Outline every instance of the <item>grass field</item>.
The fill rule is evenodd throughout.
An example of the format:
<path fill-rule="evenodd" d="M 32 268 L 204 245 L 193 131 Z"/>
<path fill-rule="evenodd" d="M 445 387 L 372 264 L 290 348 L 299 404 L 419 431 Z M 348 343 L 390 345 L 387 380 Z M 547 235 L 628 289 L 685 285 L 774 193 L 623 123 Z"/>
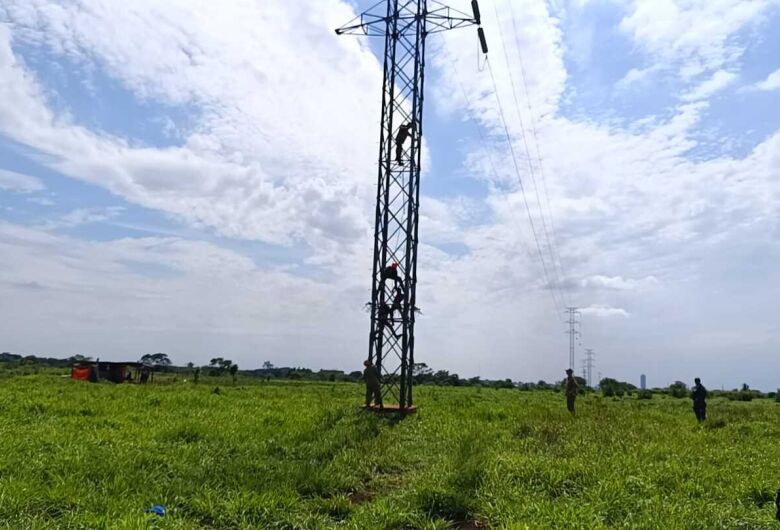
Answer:
<path fill-rule="evenodd" d="M 363 388 L 355 384 L 273 383 L 233 385 L 204 378 L 201 384 L 131 385 L 87 384 L 48 374 L 0 380 L 0 524 L 4 528 L 313 528 L 657 528 L 662 529 L 777 528 L 772 500 L 780 481 L 780 406 L 766 399 L 747 403 L 712 400 L 709 422 L 702 426 L 695 424 L 689 400 L 581 397 L 576 419 L 567 414 L 561 393 L 487 389 L 420 387 L 417 392 L 418 413 L 401 421 L 358 410 Z M 169 512 L 165 518 L 143 513 L 152 504 L 163 504 Z"/>

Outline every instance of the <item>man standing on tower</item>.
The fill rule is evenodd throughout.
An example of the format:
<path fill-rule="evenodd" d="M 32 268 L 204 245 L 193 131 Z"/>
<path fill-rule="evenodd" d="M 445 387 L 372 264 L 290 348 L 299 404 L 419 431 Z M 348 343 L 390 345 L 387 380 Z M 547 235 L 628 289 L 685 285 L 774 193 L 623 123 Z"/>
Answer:
<path fill-rule="evenodd" d="M 706 404 L 707 390 L 701 383 L 700 378 L 696 377 L 695 380 L 695 385 L 691 395 L 693 402 L 693 409 L 698 421 L 702 422 L 706 420 Z"/>
<path fill-rule="evenodd" d="M 565 381 L 565 391 L 567 402 L 567 408 L 569 412 L 573 415 L 575 414 L 575 400 L 577 396 L 578 390 L 578 385 L 573 375 L 573 370 L 570 368 L 566 370 L 567 378 Z"/>

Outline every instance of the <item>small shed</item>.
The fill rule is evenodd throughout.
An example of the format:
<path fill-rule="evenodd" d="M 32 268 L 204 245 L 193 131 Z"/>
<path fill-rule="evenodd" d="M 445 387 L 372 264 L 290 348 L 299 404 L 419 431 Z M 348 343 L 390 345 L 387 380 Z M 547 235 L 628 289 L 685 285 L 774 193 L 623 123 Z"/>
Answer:
<path fill-rule="evenodd" d="M 105 380 L 117 383 L 130 382 L 138 379 L 138 373 L 142 363 L 135 362 L 120 362 L 100 361 L 88 362 L 80 361 L 73 364 L 71 371 L 71 378 L 77 380 L 84 380 L 95 382 L 101 380 Z"/>

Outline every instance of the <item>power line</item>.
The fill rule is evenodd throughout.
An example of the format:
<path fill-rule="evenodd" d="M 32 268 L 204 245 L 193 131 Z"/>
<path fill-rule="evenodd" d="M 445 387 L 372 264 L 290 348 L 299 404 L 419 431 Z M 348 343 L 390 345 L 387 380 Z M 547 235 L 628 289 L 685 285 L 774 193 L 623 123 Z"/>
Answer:
<path fill-rule="evenodd" d="M 542 224 L 542 228 L 553 265 L 553 269 L 557 277 L 556 282 L 561 285 L 563 276 L 561 270 L 560 261 L 554 239 L 551 241 L 536 179 L 534 167 L 527 139 L 527 135 L 521 111 L 521 106 L 517 96 L 517 91 L 507 49 L 503 37 L 497 4 L 494 3 L 498 33 L 507 67 L 508 74 L 522 139 L 531 178 Z M 527 86 L 521 59 L 521 68 L 523 72 L 523 80 L 526 91 L 526 97 L 530 107 L 530 100 L 528 96 Z M 552 221 L 549 205 L 549 198 L 547 198 L 548 212 Z M 537 152 L 541 167 L 541 157 L 539 153 L 537 140 Z M 561 288 L 561 297 L 566 301 Z M 515 41 L 518 42 L 517 35 L 515 30 Z"/>
<path fill-rule="evenodd" d="M 541 261 L 545 277 L 553 302 L 555 314 L 560 316 L 563 306 L 555 296 L 554 286 L 551 284 L 547 267 L 542 254 L 541 247 L 536 232 L 520 176 L 517 162 L 509 135 L 494 77 L 490 66 L 489 59 L 486 58 L 486 63 L 490 72 L 499 112 L 502 117 L 502 124 L 508 140 L 516 173 L 522 194 L 526 210 L 536 245 L 537 252 Z M 447 55 L 452 65 L 456 80 L 464 98 L 467 112 L 472 121 L 479 122 L 471 113 L 472 101 L 460 79 L 456 62 L 449 52 L 446 43 L 442 42 L 442 48 Z M 476 128 L 480 137 L 480 141 L 488 159 L 491 171 L 497 182 L 500 179 L 484 134 L 481 128 L 477 123 Z M 522 244 L 529 255 L 532 255 L 522 239 Z M 509 211 L 515 213 L 510 206 Z"/>
<path fill-rule="evenodd" d="M 563 274 L 556 229 L 549 198 L 549 192 L 547 186 L 543 160 L 540 149 L 536 123 L 531 103 L 530 92 L 528 87 L 521 46 L 520 45 L 514 7 L 510 4 L 512 26 L 516 48 L 518 54 L 521 76 L 524 88 L 531 126 L 543 188 L 543 192 L 547 206 L 553 243 L 556 247 L 557 265 L 559 269 L 560 277 L 563 278 Z"/>
<path fill-rule="evenodd" d="M 498 91 L 498 89 L 491 63 L 488 58 L 487 65 L 493 87 L 494 94 L 497 102 L 499 114 L 509 148 L 516 175 L 531 229 L 536 245 L 538 253 L 543 269 L 548 288 L 554 289 L 561 287 L 550 282 L 550 276 L 547 265 L 544 259 L 532 214 L 528 202 L 516 155 L 509 131 Z M 554 302 L 556 306 L 556 311 L 560 312 L 560 306 L 553 293 Z"/>

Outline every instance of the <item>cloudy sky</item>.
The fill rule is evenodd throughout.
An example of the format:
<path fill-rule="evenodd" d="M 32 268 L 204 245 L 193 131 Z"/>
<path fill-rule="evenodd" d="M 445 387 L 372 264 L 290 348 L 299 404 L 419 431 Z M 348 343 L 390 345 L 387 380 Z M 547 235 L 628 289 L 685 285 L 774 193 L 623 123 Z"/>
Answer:
<path fill-rule="evenodd" d="M 358 370 L 367 348 L 372 222 L 382 68 L 378 41 L 337 35 L 332 31 L 372 2 L 334 0 L 116 1 L 3 0 L 0 17 L 0 351 L 61 356 L 79 353 L 110 359 L 134 359 L 147 352 L 166 351 L 179 365 L 225 355 L 246 368 L 263 363 Z M 473 27 L 429 37 L 418 306 L 417 360 L 467 376 L 558 380 L 569 361 L 562 307 L 581 307 L 582 323 L 577 365 L 584 347 L 596 350 L 596 372 L 635 382 L 645 372 L 652 387 L 701 376 L 707 386 L 777 388 L 780 377 L 780 0 L 482 0 L 483 24 L 491 47 L 487 65 L 479 56 Z M 452 0 L 451 5 L 468 11 L 467 0 Z"/>

